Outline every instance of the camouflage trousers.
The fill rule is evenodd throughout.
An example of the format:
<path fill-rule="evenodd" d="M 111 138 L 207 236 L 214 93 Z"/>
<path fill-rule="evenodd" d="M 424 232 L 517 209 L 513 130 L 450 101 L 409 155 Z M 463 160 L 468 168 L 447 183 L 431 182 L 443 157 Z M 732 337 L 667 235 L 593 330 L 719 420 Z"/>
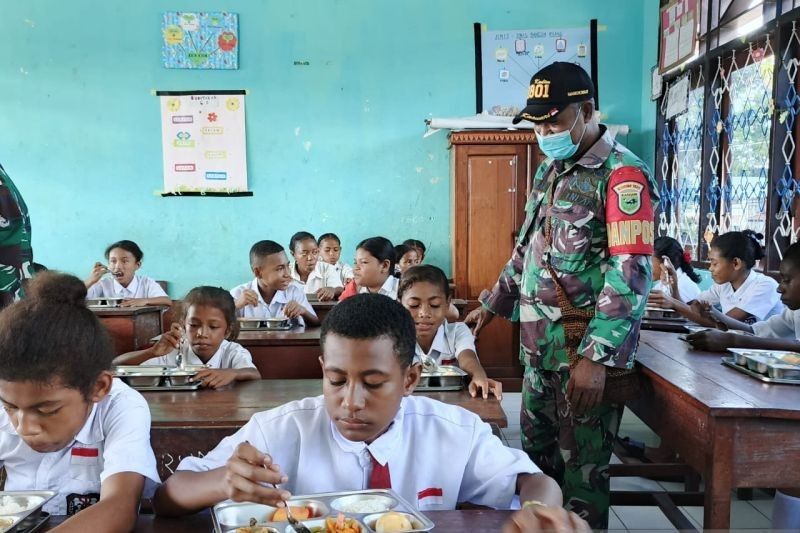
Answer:
<path fill-rule="evenodd" d="M 608 467 L 624 406 L 612 404 L 602 404 L 580 416 L 573 415 L 566 399 L 566 393 L 569 371 L 548 371 L 526 367 L 523 381 L 521 419 L 521 440 L 523 449 L 542 470 L 558 482 L 562 490 L 566 509 L 573 511 L 587 521 L 593 529 L 606 529 L 608 525 L 610 498 L 610 483 Z"/>

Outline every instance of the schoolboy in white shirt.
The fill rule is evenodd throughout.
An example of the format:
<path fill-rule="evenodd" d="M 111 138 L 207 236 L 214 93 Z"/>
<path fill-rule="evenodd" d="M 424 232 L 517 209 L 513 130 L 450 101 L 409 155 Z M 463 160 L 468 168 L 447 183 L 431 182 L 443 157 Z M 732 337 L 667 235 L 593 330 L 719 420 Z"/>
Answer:
<path fill-rule="evenodd" d="M 7 472 L 5 490 L 52 490 L 58 494 L 44 506 L 44 511 L 57 515 L 74 515 L 56 529 L 67 531 L 90 531 L 98 533 L 133 530 L 141 498 L 151 496 L 159 480 L 155 458 L 150 445 L 150 411 L 142 395 L 112 377 L 110 370 L 113 353 L 111 340 L 102 324 L 85 305 L 86 289 L 82 281 L 73 276 L 45 271 L 29 284 L 29 297 L 0 313 L 0 397 L 4 408 L 0 415 L 0 464 Z"/>
<path fill-rule="evenodd" d="M 319 321 L 301 286 L 292 280 L 289 261 L 282 246 L 273 241 L 263 240 L 254 244 L 250 251 L 250 264 L 255 277 L 252 281 L 236 287 L 230 291 L 235 301 L 238 316 L 252 318 L 268 318 L 285 316 L 299 325 L 318 326 Z"/>
<path fill-rule="evenodd" d="M 290 403 L 255 415 L 239 432 L 227 438 L 203 458 L 184 458 L 177 471 L 159 490 L 155 499 L 157 513 L 183 514 L 211 506 L 227 498 L 283 506 L 291 494 L 383 488 L 391 488 L 422 510 L 454 509 L 457 502 L 466 502 L 508 509 L 516 491 L 523 501 L 537 502 L 516 513 L 515 531 L 543 523 L 536 513 L 556 514 L 556 526 L 588 532 L 588 526 L 574 514 L 561 510 L 562 498 L 557 484 L 537 468 L 523 452 L 505 447 L 474 413 L 426 398 L 410 396 L 420 376 L 420 365 L 413 365 L 415 332 L 412 316 L 397 302 L 379 295 L 357 295 L 335 306 L 323 323 L 322 342 L 323 395 Z M 282 489 L 268 488 L 267 483 L 282 483 Z"/>

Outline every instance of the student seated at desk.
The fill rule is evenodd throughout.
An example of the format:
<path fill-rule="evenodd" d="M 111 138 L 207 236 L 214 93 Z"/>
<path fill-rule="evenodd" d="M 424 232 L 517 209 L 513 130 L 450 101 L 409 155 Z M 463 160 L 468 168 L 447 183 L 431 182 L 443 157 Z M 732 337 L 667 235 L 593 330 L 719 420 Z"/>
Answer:
<path fill-rule="evenodd" d="M 347 285 L 354 277 L 352 268 L 349 264 L 345 263 L 340 260 L 341 254 L 341 241 L 337 235 L 333 233 L 325 233 L 319 237 L 318 242 L 320 253 L 320 258 L 325 262 L 333 266 L 339 275 L 342 286 Z"/>
<path fill-rule="evenodd" d="M 401 244 L 409 246 L 415 249 L 417 253 L 420 263 L 424 262 L 425 257 L 426 253 L 426 248 L 425 244 L 421 241 L 416 239 L 407 239 Z"/>
<path fill-rule="evenodd" d="M 249 254 L 251 269 L 255 276 L 254 280 L 236 287 L 230 291 L 234 299 L 238 317 L 263 318 L 283 317 L 290 318 L 298 325 L 319 326 L 319 321 L 303 290 L 302 286 L 292 280 L 290 265 L 283 247 L 274 241 L 262 240 L 252 246 Z"/>
<path fill-rule="evenodd" d="M 421 264 L 421 260 L 418 251 L 414 248 L 406 244 L 403 244 L 395 246 L 395 255 L 397 260 L 396 267 L 396 274 L 400 276 L 413 266 Z"/>
<path fill-rule="evenodd" d="M 480 418 L 467 410 L 411 394 L 420 377 L 420 366 L 414 364 L 415 328 L 410 314 L 397 302 L 376 294 L 354 296 L 334 307 L 324 322 L 321 333 L 323 382 L 323 396 L 300 400 L 254 415 L 247 424 L 203 457 L 182 459 L 177 470 L 158 491 L 154 501 L 158 514 L 178 515 L 194 512 L 227 499 L 260 503 L 282 507 L 292 494 L 310 494 L 339 491 L 391 488 L 420 510 L 452 510 L 461 501 L 498 508 L 510 508 L 515 491 L 526 504 L 512 519 L 525 528 L 542 525 L 588 531 L 588 526 L 574 514 L 561 509 L 562 495 L 556 482 L 541 472 L 522 451 L 505 447 Z M 280 490 L 266 485 L 283 484 Z"/>
<path fill-rule="evenodd" d="M 140 394 L 112 376 L 113 346 L 106 329 L 85 305 L 86 289 L 82 281 L 71 275 L 49 272 L 38 275 L 29 285 L 30 297 L 0 312 L 0 397 L 4 408 L 0 415 L 0 464 L 6 471 L 5 491 L 53 490 L 58 494 L 44 506 L 44 511 L 56 515 L 74 515 L 52 531 L 79 531 L 106 532 L 129 531 L 134 528 L 141 497 L 150 498 L 159 481 L 154 454 L 150 445 L 150 413 L 147 403 Z"/>
<path fill-rule="evenodd" d="M 748 324 L 734 320 L 710 307 L 706 308 L 708 318 L 714 321 L 724 330 L 737 330 L 753 334 L 753 336 L 739 334 L 728 331 L 710 330 L 686 336 L 693 348 L 708 351 L 723 351 L 735 347 L 800 352 L 800 243 L 795 243 L 788 247 L 779 266 L 780 280 L 776 289 L 781 301 L 787 308 L 779 315 L 775 315 L 764 321 Z M 777 530 L 800 530 L 800 489 L 776 491 L 772 517 L 772 527 Z"/>
<path fill-rule="evenodd" d="M 304 231 L 293 234 L 290 243 L 290 251 L 294 260 L 291 270 L 293 280 L 303 286 L 306 294 L 313 294 L 321 301 L 330 301 L 335 299 L 341 294 L 344 285 L 341 280 L 341 276 L 334 266 L 319 260 L 319 247 L 313 235 Z"/>
<path fill-rule="evenodd" d="M 223 289 L 209 286 L 200 286 L 191 290 L 184 299 L 181 306 L 185 314 L 180 322 L 173 323 L 169 331 L 164 333 L 156 344 L 149 348 L 124 354 L 114 359 L 114 365 L 137 364 L 156 366 L 207 365 L 207 369 L 200 370 L 193 380 L 202 382 L 204 387 L 218 389 L 236 381 L 245 381 L 261 379 L 261 375 L 253 363 L 251 353 L 235 341 L 240 331 L 232 295 Z"/>
<path fill-rule="evenodd" d="M 765 320 L 750 324 L 736 320 L 708 305 L 702 307 L 703 317 L 719 328 L 700 332 L 687 336 L 687 340 L 697 349 L 721 352 L 733 347 L 795 351 L 800 351 L 800 242 L 787 247 L 779 267 L 780 280 L 775 291 L 785 308 L 781 314 L 772 316 Z M 742 331 L 753 335 L 742 335 L 734 331 Z"/>
<path fill-rule="evenodd" d="M 462 322 L 447 323 L 446 316 L 451 303 L 449 283 L 443 271 L 437 267 L 430 265 L 422 265 L 409 268 L 401 278 L 398 291 L 398 297 L 403 306 L 410 312 L 415 323 L 416 333 L 416 358 L 428 356 L 438 364 L 459 366 L 471 376 L 469 392 L 474 398 L 479 392 L 487 399 L 490 392 L 498 398 L 502 399 L 502 383 L 488 378 L 477 356 L 474 337 L 468 326 Z"/>
<path fill-rule="evenodd" d="M 715 283 L 710 290 L 701 292 L 689 305 L 663 293 L 651 293 L 648 298 L 648 304 L 667 309 L 673 309 L 681 315 L 699 324 L 714 327 L 716 323 L 707 317 L 702 302 L 721 307 L 721 312 L 738 321 L 749 323 L 764 320 L 783 311 L 784 307 L 776 291 L 777 283 L 771 278 L 752 269 L 756 263 L 766 255 L 759 241 L 764 237 L 749 230 L 729 232 L 718 236 L 712 240 L 709 252 L 710 265 L 709 270 Z"/>
<path fill-rule="evenodd" d="M 348 284 L 340 297 L 340 302 L 360 293 L 376 293 L 385 295 L 393 299 L 397 299 L 398 278 L 394 275 L 396 262 L 395 249 L 389 240 L 383 237 L 371 237 L 360 242 L 356 250 L 356 259 L 354 269 L 354 280 Z"/>
<path fill-rule="evenodd" d="M 652 278 L 654 282 L 652 292 L 662 292 L 682 302 L 687 303 L 696 299 L 701 292 L 697 284 L 701 278 L 695 271 L 691 263 L 691 257 L 688 252 L 684 252 L 679 242 L 674 238 L 663 236 L 655 239 L 654 244 L 654 252 L 652 258 Z"/>
<path fill-rule="evenodd" d="M 121 305 L 125 307 L 155 305 L 171 306 L 172 301 L 158 283 L 149 277 L 135 274 L 141 266 L 143 257 L 143 252 L 135 242 L 128 240 L 122 240 L 109 245 L 105 251 L 105 256 L 108 262 L 108 267 L 97 262 L 88 278 L 84 282 L 88 290 L 86 298 L 119 297 L 125 298 Z M 111 274 L 112 278 L 102 278 L 107 273 Z"/>

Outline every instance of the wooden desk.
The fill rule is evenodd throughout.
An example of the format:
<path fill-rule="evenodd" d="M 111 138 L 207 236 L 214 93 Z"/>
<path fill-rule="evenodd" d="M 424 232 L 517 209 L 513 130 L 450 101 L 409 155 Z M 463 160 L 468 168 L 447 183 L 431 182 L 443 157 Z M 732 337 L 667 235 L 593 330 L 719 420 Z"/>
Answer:
<path fill-rule="evenodd" d="M 245 424 L 253 414 L 270 409 L 291 401 L 322 394 L 322 379 L 293 380 L 263 380 L 246 382 L 221 390 L 200 390 L 196 392 L 148 392 L 142 393 L 149 405 L 152 419 L 151 440 L 162 477 L 167 477 L 177 465 L 180 457 L 208 452 L 223 438 L 233 433 Z M 418 393 L 452 405 L 457 405 L 478 414 L 485 422 L 501 427 L 507 427 L 507 419 L 500 402 L 495 399 L 472 398 L 466 391 L 454 392 Z"/>
<path fill-rule="evenodd" d="M 705 477 L 704 528 L 727 530 L 730 526 L 730 503 L 732 488 L 761 487 L 781 488 L 800 487 L 800 424 L 800 386 L 766 384 L 719 364 L 723 354 L 693 351 L 673 333 L 645 331 L 641 334 L 638 362 L 653 389 L 652 394 L 628 403 L 628 407 L 657 433 L 668 446 L 676 450 L 687 463 Z"/>
<path fill-rule="evenodd" d="M 511 515 L 512 511 L 494 510 L 467 510 L 463 511 L 434 511 L 424 513 L 434 522 L 436 533 L 489 532 L 500 531 L 502 525 Z M 179 518 L 156 517 L 152 515 L 139 515 L 135 529 L 136 532 L 149 533 L 193 533 L 209 531 L 213 528 L 210 512 L 206 511 L 197 514 Z M 65 520 L 64 516 L 53 516 L 44 527 L 42 531 L 48 531 Z"/>
<path fill-rule="evenodd" d="M 320 321 L 323 321 L 324 319 L 330 311 L 338 302 L 338 300 L 331 301 L 327 301 L 323 302 L 319 301 L 310 301 L 311 305 Z"/>
<path fill-rule="evenodd" d="M 320 328 L 298 328 L 288 331 L 241 331 L 236 341 L 250 351 L 254 363 L 264 379 L 297 379 L 322 378 L 322 373 L 318 358 L 322 353 L 320 343 Z"/>
<path fill-rule="evenodd" d="M 113 339 L 116 355 L 145 348 L 151 344 L 151 338 L 162 333 L 161 313 L 167 308 L 160 306 L 146 306 L 142 307 L 123 307 L 103 309 L 91 309 L 108 330 Z"/>

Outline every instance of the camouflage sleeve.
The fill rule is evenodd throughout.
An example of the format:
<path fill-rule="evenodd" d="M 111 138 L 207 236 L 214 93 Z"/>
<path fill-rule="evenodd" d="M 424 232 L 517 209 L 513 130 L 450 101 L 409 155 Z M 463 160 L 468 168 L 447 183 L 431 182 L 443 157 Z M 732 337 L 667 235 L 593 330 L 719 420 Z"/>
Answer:
<path fill-rule="evenodd" d="M 520 288 L 523 266 L 523 258 L 526 244 L 517 243 L 511 258 L 505 266 L 492 290 L 483 292 L 480 297 L 481 304 L 491 312 L 512 321 L 519 321 L 519 315 Z"/>
<path fill-rule="evenodd" d="M 652 283 L 650 255 L 639 255 L 626 254 L 611 257 L 604 278 L 604 286 L 597 299 L 595 316 L 590 322 L 579 351 L 585 357 L 612 367 L 628 368 L 632 367 L 639 335 L 640 321 L 645 309 L 648 294 Z"/>
<path fill-rule="evenodd" d="M 0 308 L 25 295 L 21 281 L 32 276 L 32 254 L 30 236 L 30 225 L 26 206 L 14 184 L 5 172 L 0 168 Z"/>
<path fill-rule="evenodd" d="M 657 198 L 652 181 L 645 169 L 627 164 L 616 169 L 609 175 L 605 198 L 605 215 L 607 230 L 609 260 L 604 276 L 604 285 L 597 299 L 594 317 L 590 323 L 579 350 L 583 356 L 599 363 L 614 367 L 629 368 L 633 365 L 639 335 L 640 321 L 645 309 L 648 294 L 652 286 L 651 267 L 655 227 L 654 214 Z"/>

